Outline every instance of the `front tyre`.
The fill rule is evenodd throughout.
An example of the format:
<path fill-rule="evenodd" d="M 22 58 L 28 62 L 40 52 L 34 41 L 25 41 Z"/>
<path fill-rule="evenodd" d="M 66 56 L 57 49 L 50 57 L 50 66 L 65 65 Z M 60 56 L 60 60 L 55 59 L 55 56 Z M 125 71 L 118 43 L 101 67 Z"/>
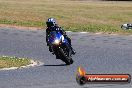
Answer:
<path fill-rule="evenodd" d="M 66 63 L 66 65 L 74 64 L 72 63 L 74 62 L 71 57 L 71 55 L 69 58 L 67 51 L 65 51 L 61 48 L 59 48 L 61 55 L 61 60 Z"/>

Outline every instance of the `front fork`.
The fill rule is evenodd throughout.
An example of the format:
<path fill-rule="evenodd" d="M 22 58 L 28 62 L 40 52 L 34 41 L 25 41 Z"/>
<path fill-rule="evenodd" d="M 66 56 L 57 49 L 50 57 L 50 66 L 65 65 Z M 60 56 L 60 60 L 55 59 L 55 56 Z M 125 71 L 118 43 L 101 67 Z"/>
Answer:
<path fill-rule="evenodd" d="M 66 51 L 68 57 L 70 57 L 72 53 L 71 49 L 68 45 L 64 44 L 60 44 L 62 45 L 52 45 L 51 47 L 53 51 L 55 54 L 60 56 L 59 53 L 58 49 L 59 51 L 59 48 L 61 48 L 65 51 Z"/>
<path fill-rule="evenodd" d="M 72 53 L 71 49 L 69 45 L 64 44 L 63 46 L 65 49 L 67 53 L 68 57 L 70 57 Z"/>

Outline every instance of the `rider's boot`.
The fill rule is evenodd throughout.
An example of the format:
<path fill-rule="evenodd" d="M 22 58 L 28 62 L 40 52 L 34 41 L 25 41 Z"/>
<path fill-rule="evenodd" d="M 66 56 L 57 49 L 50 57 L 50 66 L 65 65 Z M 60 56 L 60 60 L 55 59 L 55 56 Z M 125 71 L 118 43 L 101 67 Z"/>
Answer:
<path fill-rule="evenodd" d="M 73 55 L 77 54 L 76 53 L 76 52 L 72 47 L 71 43 L 71 39 L 70 38 L 66 36 L 67 40 L 68 39 L 72 52 Z"/>
<path fill-rule="evenodd" d="M 72 47 L 71 45 L 72 54 L 75 55 L 76 53 L 76 52 Z"/>

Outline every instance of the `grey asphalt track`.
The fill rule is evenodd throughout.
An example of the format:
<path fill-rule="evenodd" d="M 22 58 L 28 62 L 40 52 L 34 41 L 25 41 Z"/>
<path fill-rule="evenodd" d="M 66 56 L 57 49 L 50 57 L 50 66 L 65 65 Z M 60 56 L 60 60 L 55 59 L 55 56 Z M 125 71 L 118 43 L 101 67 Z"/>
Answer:
<path fill-rule="evenodd" d="M 88 73 L 118 73 L 128 73 L 132 75 L 132 36 L 106 35 L 98 35 L 90 33 L 68 32 L 67 34 L 71 37 L 73 46 L 77 52 L 75 56 L 73 56 L 74 61 L 75 61 L 72 65 L 68 66 L 65 66 L 65 62 L 64 64 L 61 60 L 56 60 L 54 56 L 48 51 L 48 47 L 46 46 L 45 37 L 45 30 L 17 30 L 13 28 L 0 28 L 0 55 L 16 56 L 32 58 L 39 61 L 44 62 L 43 66 L 29 68 L 23 69 L 4 71 L 0 71 L 0 88 L 132 88 L 132 83 L 128 84 L 90 84 L 82 86 L 81 86 L 76 83 L 75 76 L 78 66 L 82 66 L 87 72 Z"/>

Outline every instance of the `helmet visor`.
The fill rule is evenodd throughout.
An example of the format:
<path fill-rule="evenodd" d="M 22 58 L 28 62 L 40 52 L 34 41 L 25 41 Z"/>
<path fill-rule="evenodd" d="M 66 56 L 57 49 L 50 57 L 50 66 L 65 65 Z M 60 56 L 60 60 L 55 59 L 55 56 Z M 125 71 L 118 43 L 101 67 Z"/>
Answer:
<path fill-rule="evenodd" d="M 46 24 L 48 27 L 53 26 L 54 26 L 53 22 L 46 22 Z"/>

